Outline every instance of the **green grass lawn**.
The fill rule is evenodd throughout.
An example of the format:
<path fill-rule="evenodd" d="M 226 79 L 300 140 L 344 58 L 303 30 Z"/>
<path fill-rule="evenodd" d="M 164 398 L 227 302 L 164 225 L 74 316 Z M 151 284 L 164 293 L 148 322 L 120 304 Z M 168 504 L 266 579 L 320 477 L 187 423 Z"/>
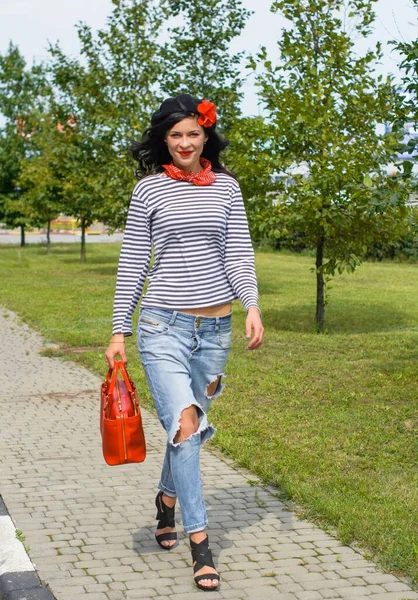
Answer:
<path fill-rule="evenodd" d="M 264 346 L 256 352 L 247 352 L 244 325 L 245 313 L 238 303 L 234 306 L 234 345 L 227 368 L 227 388 L 211 410 L 211 419 L 219 429 L 213 444 L 280 490 L 279 495 L 300 505 L 302 515 L 337 533 L 344 543 L 357 542 L 387 570 L 406 574 L 418 582 L 418 390 L 418 266 L 387 263 L 362 265 L 355 274 L 336 277 L 329 288 L 325 335 L 316 334 L 313 322 L 315 293 L 312 259 L 294 255 L 259 253 L 256 258 L 266 336 Z M 78 245 L 55 245 L 49 256 L 43 247 L 0 247 L 0 301 L 45 335 L 47 339 L 63 346 L 56 354 L 77 361 L 103 375 L 105 368 L 103 353 L 110 336 L 112 304 L 119 244 L 88 244 L 88 263 L 80 265 Z M 151 403 L 132 337 L 127 344 L 131 375 L 138 382 L 144 404 Z M 65 348 L 90 346 L 80 354 L 66 353 Z"/>

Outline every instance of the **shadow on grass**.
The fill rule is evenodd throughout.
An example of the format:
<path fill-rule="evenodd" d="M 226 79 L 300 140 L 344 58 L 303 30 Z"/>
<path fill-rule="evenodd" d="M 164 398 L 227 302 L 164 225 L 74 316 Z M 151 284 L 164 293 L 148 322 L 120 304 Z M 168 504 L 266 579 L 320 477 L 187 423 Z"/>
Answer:
<path fill-rule="evenodd" d="M 325 312 L 325 333 L 330 334 L 357 334 L 362 333 L 385 332 L 400 329 L 413 329 L 417 328 L 411 325 L 411 315 L 399 309 L 394 309 L 392 305 L 363 303 L 350 300 L 343 304 L 335 302 Z M 263 309 L 263 323 L 265 328 L 278 331 L 286 331 L 298 333 L 316 333 L 315 318 L 315 304 L 309 305 L 304 304 L 295 306 L 282 307 L 278 309 Z"/>
<path fill-rule="evenodd" d="M 107 255 L 100 254 L 94 255 L 94 254 L 86 256 L 86 260 L 85 264 L 81 263 L 79 254 L 69 253 L 68 252 L 68 256 L 61 258 L 62 263 L 64 263 L 76 265 L 80 265 L 80 267 L 88 268 L 90 265 L 92 268 L 96 265 L 112 265 L 115 270 L 117 267 L 117 257 L 111 254 Z"/>
<path fill-rule="evenodd" d="M 94 276 L 105 276 L 114 279 L 116 282 L 117 268 L 117 264 L 112 263 L 112 264 L 106 267 L 102 267 L 98 268 L 96 267 L 88 268 L 88 265 L 85 265 L 83 269 L 83 275 L 90 274 Z M 113 292 L 115 290 L 112 290 L 112 294 Z"/>

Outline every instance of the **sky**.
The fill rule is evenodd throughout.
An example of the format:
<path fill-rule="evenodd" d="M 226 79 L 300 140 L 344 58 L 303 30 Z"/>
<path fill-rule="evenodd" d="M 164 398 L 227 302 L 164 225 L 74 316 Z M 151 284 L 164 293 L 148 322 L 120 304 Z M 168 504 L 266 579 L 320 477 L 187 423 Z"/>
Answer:
<path fill-rule="evenodd" d="M 0 52 L 5 53 L 10 40 L 17 44 L 29 64 L 48 59 L 47 46 L 49 41 L 54 43 L 59 40 L 61 47 L 66 54 L 77 55 L 79 50 L 75 24 L 80 21 L 86 22 L 95 30 L 103 27 L 112 9 L 111 0 L 0 0 Z M 380 0 L 374 5 L 377 16 L 374 33 L 366 43 L 358 44 L 358 50 L 361 54 L 380 40 L 384 45 L 384 59 L 377 69 L 380 74 L 392 73 L 400 81 L 401 74 L 397 66 L 400 57 L 386 43 L 392 39 L 410 41 L 418 37 L 418 11 L 411 0 Z M 271 0 L 244 0 L 244 6 L 254 12 L 240 38 L 234 41 L 232 49 L 236 51 L 244 49 L 254 54 L 261 45 L 266 46 L 271 56 L 277 55 L 276 44 L 281 29 L 285 23 L 281 16 L 270 13 Z M 256 90 L 253 80 L 248 79 L 244 87 L 245 96 L 242 106 L 244 114 L 260 114 L 260 108 L 257 103 Z"/>

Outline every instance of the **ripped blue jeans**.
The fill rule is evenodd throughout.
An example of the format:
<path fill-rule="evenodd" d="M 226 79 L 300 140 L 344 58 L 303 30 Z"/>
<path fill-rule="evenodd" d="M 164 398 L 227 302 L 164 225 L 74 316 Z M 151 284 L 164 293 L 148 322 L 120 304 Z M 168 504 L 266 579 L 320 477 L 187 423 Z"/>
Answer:
<path fill-rule="evenodd" d="M 204 529 L 208 524 L 202 489 L 199 458 L 201 445 L 215 434 L 215 428 L 208 423 L 207 412 L 213 398 L 219 396 L 223 389 L 222 376 L 231 345 L 231 315 L 220 317 L 209 317 L 186 314 L 174 310 L 157 308 L 143 308 L 140 312 L 137 335 L 137 344 L 149 387 L 159 419 L 167 433 L 167 443 L 160 481 L 157 487 L 168 496 L 178 497 L 185 531 L 191 533 Z M 199 419 L 199 426 L 196 432 L 181 442 L 174 441 L 179 430 L 182 411 L 192 405 L 196 407 Z M 208 395 L 208 386 L 217 381 L 216 389 L 212 395 Z"/>

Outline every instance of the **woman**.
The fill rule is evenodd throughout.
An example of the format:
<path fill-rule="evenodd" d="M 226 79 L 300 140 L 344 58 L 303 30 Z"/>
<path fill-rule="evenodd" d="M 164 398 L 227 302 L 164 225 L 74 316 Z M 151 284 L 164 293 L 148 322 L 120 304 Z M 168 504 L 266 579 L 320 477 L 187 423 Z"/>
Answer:
<path fill-rule="evenodd" d="M 206 100 L 200 101 L 187 94 L 165 100 L 154 114 L 141 142 L 134 144 L 133 153 L 138 162 L 138 182 L 132 196 L 119 263 L 115 298 L 113 336 L 106 352 L 106 360 L 111 367 L 116 354 L 126 361 L 124 337 L 132 334 L 132 315 L 139 300 L 147 275 L 149 284 L 142 300 L 137 335 L 137 345 L 158 416 L 168 435 L 166 450 L 156 502 L 158 523 L 155 537 L 161 547 L 168 551 L 176 544 L 175 519 L 175 502 L 179 499 L 184 528 L 190 537 L 195 582 L 200 589 L 211 590 L 218 588 L 220 580 L 214 565 L 206 533 L 207 521 L 200 476 L 199 453 L 201 445 L 214 434 L 214 428 L 208 423 L 207 412 L 213 398 L 219 396 L 223 388 L 222 377 L 231 344 L 231 302 L 238 297 L 247 310 L 246 329 L 247 338 L 253 336 L 247 347 L 250 351 L 262 345 L 263 330 L 260 315 L 253 254 L 242 197 L 237 180 L 219 163 L 219 154 L 228 144 L 216 132 L 215 106 Z M 154 265 L 148 273 L 152 245 L 154 250 Z"/>

